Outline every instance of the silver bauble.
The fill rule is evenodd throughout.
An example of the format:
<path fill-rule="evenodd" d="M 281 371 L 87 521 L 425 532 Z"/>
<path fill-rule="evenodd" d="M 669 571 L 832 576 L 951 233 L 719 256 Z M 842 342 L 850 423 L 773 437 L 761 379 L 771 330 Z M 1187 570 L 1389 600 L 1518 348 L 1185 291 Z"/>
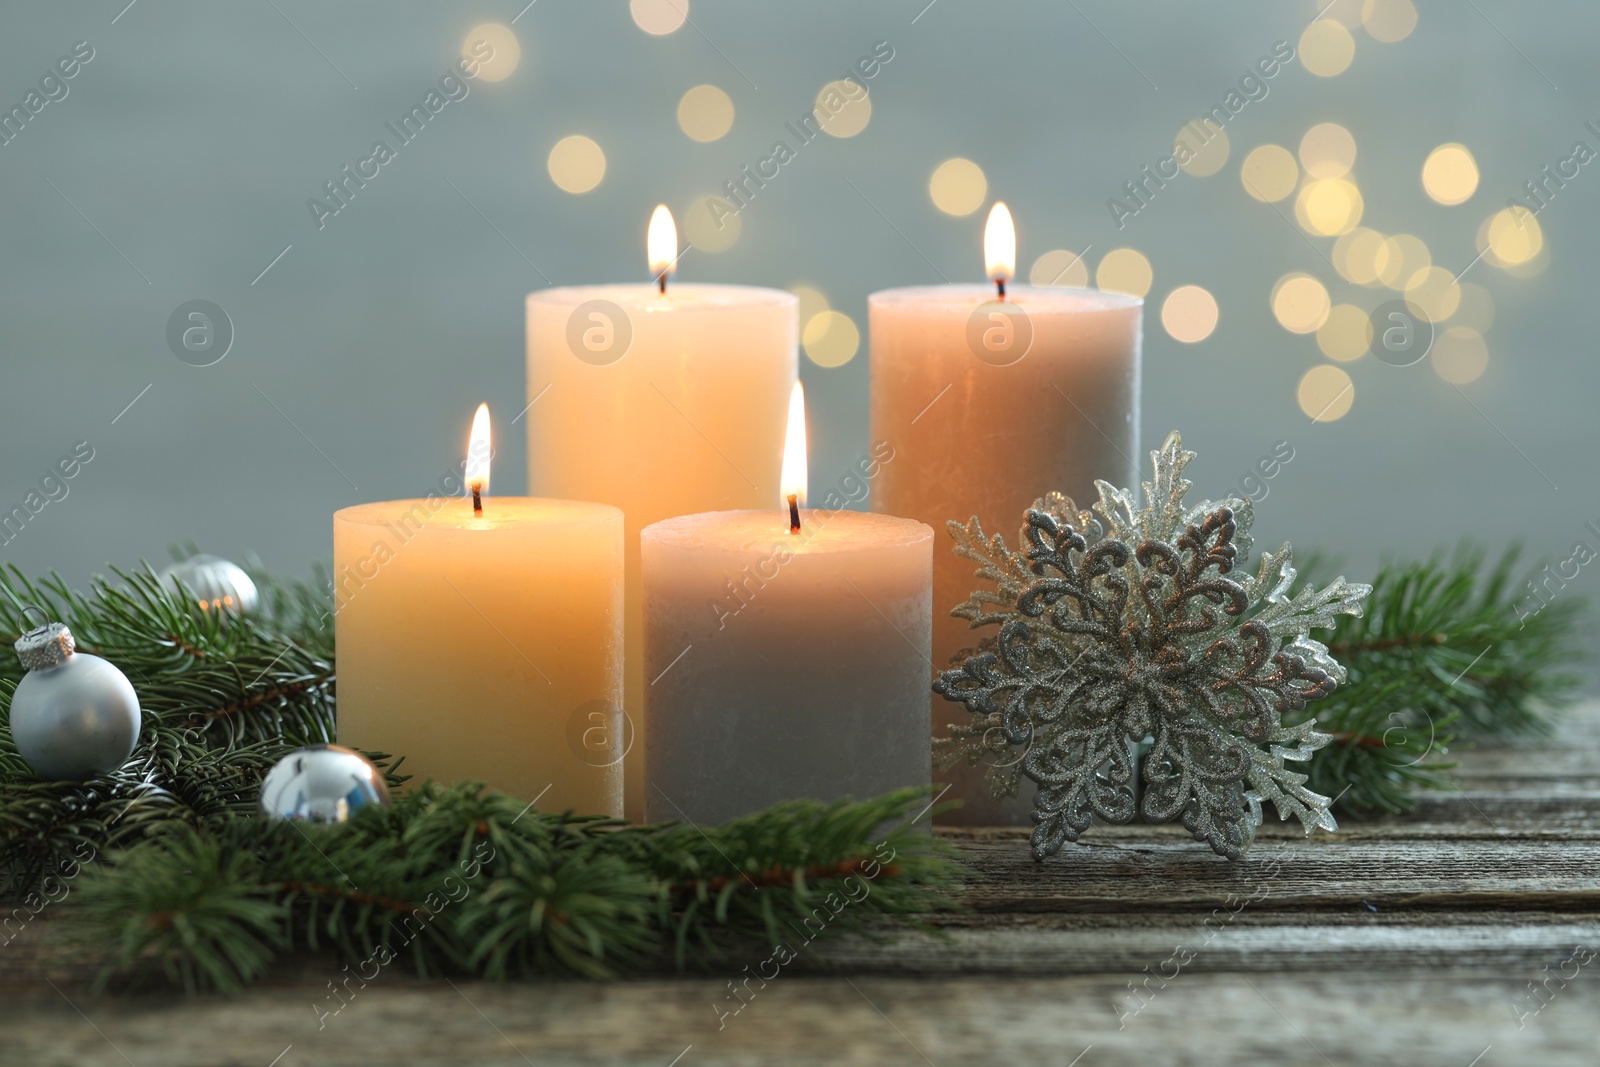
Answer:
<path fill-rule="evenodd" d="M 252 612 L 259 604 L 259 595 L 256 585 L 243 568 L 225 559 L 207 554 L 197 554 L 164 568 L 158 575 L 163 584 L 172 584 L 179 581 L 195 595 L 199 607 L 206 610 L 229 610 L 241 613 Z"/>
<path fill-rule="evenodd" d="M 130 681 L 117 667 L 95 655 L 76 652 L 71 632 L 61 623 L 50 622 L 24 634 L 13 644 L 27 672 L 17 685 L 10 705 L 10 729 L 18 752 L 38 777 L 55 780 L 79 780 L 118 769 L 128 759 L 139 737 L 141 721 L 139 702 Z"/>
<path fill-rule="evenodd" d="M 326 823 L 345 823 L 360 809 L 373 805 L 387 805 L 391 798 L 379 768 L 360 753 L 340 745 L 318 744 L 297 750 L 282 758 L 267 775 L 261 788 L 261 805 L 268 814 L 284 819 Z"/>

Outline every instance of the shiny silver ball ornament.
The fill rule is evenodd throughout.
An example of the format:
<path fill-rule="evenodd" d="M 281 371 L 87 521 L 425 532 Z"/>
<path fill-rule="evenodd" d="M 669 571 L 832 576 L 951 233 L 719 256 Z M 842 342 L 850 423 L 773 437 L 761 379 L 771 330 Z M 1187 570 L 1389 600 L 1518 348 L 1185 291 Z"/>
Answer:
<path fill-rule="evenodd" d="M 27 672 L 17 685 L 10 705 L 10 728 L 18 752 L 38 777 L 54 780 L 77 780 L 116 770 L 129 758 L 140 735 L 141 717 L 138 699 L 129 680 L 117 667 L 95 655 L 76 652 L 74 640 L 66 625 L 51 621 L 22 635 L 13 645 Z"/>
<path fill-rule="evenodd" d="M 261 789 L 261 805 L 268 814 L 284 819 L 324 823 L 344 823 L 363 807 L 389 804 L 390 795 L 381 773 L 375 765 L 359 752 L 335 744 L 318 744 L 297 750 L 282 758 L 266 776 Z"/>
<path fill-rule="evenodd" d="M 195 595 L 197 606 L 204 610 L 225 610 L 243 614 L 255 610 L 259 603 L 259 595 L 256 585 L 243 568 L 225 559 L 207 554 L 197 554 L 164 568 L 158 575 L 163 584 L 172 585 L 179 582 Z"/>

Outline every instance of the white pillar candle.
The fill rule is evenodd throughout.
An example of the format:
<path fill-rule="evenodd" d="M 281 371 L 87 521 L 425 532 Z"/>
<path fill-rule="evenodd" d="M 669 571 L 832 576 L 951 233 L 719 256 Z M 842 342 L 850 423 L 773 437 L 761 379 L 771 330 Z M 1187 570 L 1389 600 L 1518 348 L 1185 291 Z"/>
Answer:
<path fill-rule="evenodd" d="M 1097 497 L 1096 478 L 1127 486 L 1136 478 L 1142 300 L 1084 289 L 1009 287 L 1001 300 L 994 286 L 945 285 L 882 291 L 869 296 L 871 367 L 871 436 L 895 447 L 895 462 L 885 465 L 871 492 L 873 510 L 913 518 L 941 530 L 934 560 L 934 661 L 941 669 L 980 636 L 948 613 L 978 585 L 971 562 L 952 555 L 944 524 L 977 516 L 988 534 L 1001 533 L 1013 548 L 1027 506 L 1051 491 L 1065 492 L 1084 508 Z M 953 785 L 946 798 L 963 800 L 961 808 L 941 816 L 941 821 L 974 825 L 1029 825 L 1032 787 L 1025 779 L 1019 797 L 1000 803 L 991 802 L 982 767 L 963 764 L 933 776 Z M 1009 217 L 997 204 L 988 235 L 990 278 L 1009 281 L 1015 252 L 1004 255 Z M 967 710 L 934 697 L 934 731 L 944 737 L 948 724 L 971 722 Z"/>
<path fill-rule="evenodd" d="M 930 782 L 930 728 L 927 689 L 930 665 L 932 529 L 916 521 L 867 513 L 803 509 L 803 492 L 782 508 L 715 512 L 668 519 L 645 528 L 642 540 L 647 721 L 645 819 L 719 823 L 787 799 L 865 797 Z M 791 533 L 791 512 L 799 518 L 799 530 Z"/>
<path fill-rule="evenodd" d="M 471 496 L 438 496 L 349 507 L 334 513 L 335 614 L 338 679 L 338 740 L 345 745 L 406 756 L 402 771 L 448 784 L 472 779 L 553 810 L 622 815 L 620 703 L 622 688 L 622 513 L 602 503 L 487 496 L 487 470 L 477 475 L 470 458 L 464 483 L 479 487 L 483 512 L 475 514 Z M 486 456 L 487 446 L 471 448 L 469 455 Z"/>
<path fill-rule="evenodd" d="M 643 675 L 639 532 L 660 519 L 696 512 L 768 506 L 778 489 L 786 403 L 797 376 L 797 298 L 787 291 L 736 285 L 661 285 L 669 271 L 676 238 L 660 233 L 671 220 L 660 208 L 652 222 L 651 270 L 659 284 L 568 287 L 534 292 L 527 297 L 529 491 L 543 495 L 600 501 L 620 508 L 625 514 L 628 754 L 625 759 L 629 818 L 642 818 Z"/>

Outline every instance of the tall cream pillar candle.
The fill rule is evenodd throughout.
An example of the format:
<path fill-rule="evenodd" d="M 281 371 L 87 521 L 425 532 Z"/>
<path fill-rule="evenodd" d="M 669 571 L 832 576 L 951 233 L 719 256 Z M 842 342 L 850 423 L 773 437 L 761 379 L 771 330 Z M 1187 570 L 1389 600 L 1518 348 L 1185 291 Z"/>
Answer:
<path fill-rule="evenodd" d="M 871 436 L 895 447 L 895 463 L 885 465 L 871 492 L 873 510 L 920 520 L 940 531 L 934 557 L 934 662 L 942 667 L 981 636 L 948 613 L 977 586 L 973 564 L 951 554 L 945 523 L 977 516 L 987 533 L 1002 533 L 1013 548 L 1026 506 L 1052 490 L 1067 493 L 1082 507 L 1098 498 L 1093 483 L 1134 484 L 1138 437 L 1142 300 L 1088 289 L 1009 287 L 1001 300 L 995 286 L 945 285 L 884 291 L 868 297 L 871 362 Z M 1033 785 L 1024 779 L 1018 797 L 997 803 L 990 799 L 983 766 L 962 764 L 933 776 L 953 786 L 945 797 L 962 799 L 963 806 L 940 817 L 941 821 L 974 825 L 1029 825 Z M 933 697 L 934 732 L 944 737 L 948 723 L 971 721 L 964 708 Z M 1011 263 L 990 257 L 990 278 L 1002 283 L 1010 279 Z"/>
<path fill-rule="evenodd" d="M 488 496 L 486 471 L 478 481 L 483 513 L 475 515 L 471 496 L 440 495 L 344 508 L 334 513 L 335 619 L 338 659 L 338 737 L 341 744 L 406 756 L 402 769 L 420 780 L 477 780 L 550 809 L 619 816 L 622 811 L 619 702 L 622 690 L 622 513 L 598 503 Z M 471 459 L 465 482 L 474 481 Z"/>
<path fill-rule="evenodd" d="M 785 800 L 863 798 L 929 782 L 931 739 L 925 687 L 930 664 L 932 529 L 916 521 L 868 513 L 805 510 L 806 464 L 803 397 L 798 382 L 793 390 L 778 508 L 681 516 L 650 525 L 642 535 L 647 718 L 645 818 L 717 824 Z"/>
<path fill-rule="evenodd" d="M 642 818 L 642 741 L 650 729 L 641 709 L 647 680 L 643 666 L 639 534 L 645 526 L 665 518 L 701 511 L 769 506 L 778 488 L 786 405 L 797 374 L 797 298 L 787 291 L 742 286 L 665 284 L 676 237 L 652 253 L 651 271 L 658 284 L 569 287 L 534 292 L 527 297 L 527 409 L 530 492 L 597 501 L 620 507 L 625 516 L 627 684 L 626 769 L 628 816 Z M 663 223 L 652 220 L 653 235 Z"/>

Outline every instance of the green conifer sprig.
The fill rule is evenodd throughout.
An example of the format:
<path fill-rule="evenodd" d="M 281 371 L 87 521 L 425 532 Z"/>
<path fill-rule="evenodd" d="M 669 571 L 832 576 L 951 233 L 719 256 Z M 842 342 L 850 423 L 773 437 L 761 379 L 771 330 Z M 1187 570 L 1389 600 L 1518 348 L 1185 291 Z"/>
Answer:
<path fill-rule="evenodd" d="M 1310 788 L 1337 797 L 1343 814 L 1410 810 L 1416 788 L 1449 788 L 1452 763 L 1445 758 L 1452 744 L 1540 734 L 1549 729 L 1552 712 L 1573 698 L 1582 679 L 1571 668 L 1581 658 L 1585 603 L 1574 594 L 1543 603 L 1526 596 L 1527 580 L 1517 581 L 1519 552 L 1514 547 L 1491 562 L 1481 547 L 1463 545 L 1452 553 L 1386 564 L 1378 572 L 1363 617 L 1341 617 L 1327 647 L 1349 671 L 1348 682 L 1304 712 L 1335 739 L 1310 762 Z M 1312 559 L 1308 572 L 1332 571 L 1325 558 Z"/>
<path fill-rule="evenodd" d="M 116 946 L 100 981 L 159 973 L 188 988 L 236 992 L 263 974 L 274 960 L 295 947 L 331 950 L 343 967 L 335 981 L 396 965 L 419 975 L 462 972 L 497 979 L 554 974 L 607 978 L 667 965 L 706 966 L 738 943 L 805 945 L 815 939 L 865 932 L 887 919 L 920 917 L 953 906 L 950 888 L 962 875 L 947 846 L 926 831 L 927 792 L 909 789 L 864 802 L 793 802 L 705 830 L 683 825 L 631 826 L 608 819 L 539 812 L 517 799 L 469 785 L 442 787 L 429 783 L 337 827 L 234 818 L 208 830 L 182 823 L 88 871 L 72 900 L 85 943 Z"/>

